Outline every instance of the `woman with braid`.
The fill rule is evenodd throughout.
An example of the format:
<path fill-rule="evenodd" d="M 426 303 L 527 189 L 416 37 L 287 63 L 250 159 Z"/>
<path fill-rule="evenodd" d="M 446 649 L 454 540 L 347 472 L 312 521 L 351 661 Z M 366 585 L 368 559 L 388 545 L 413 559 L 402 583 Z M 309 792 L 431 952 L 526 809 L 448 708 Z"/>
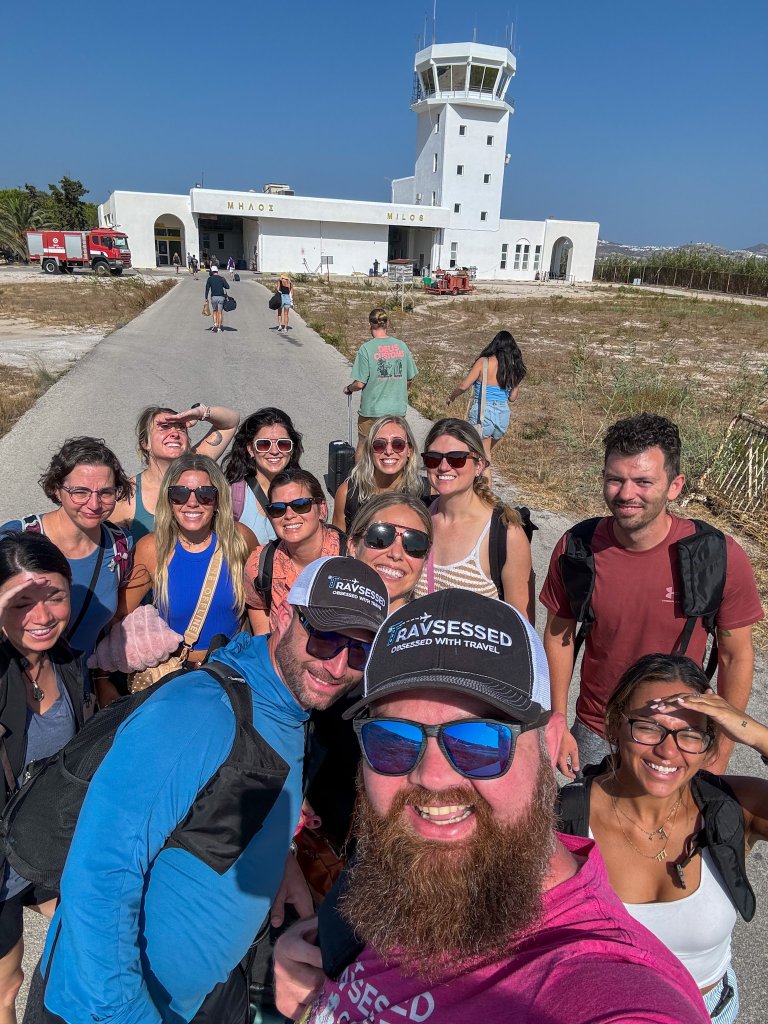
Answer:
<path fill-rule="evenodd" d="M 490 464 L 477 430 L 463 419 L 445 418 L 435 423 L 427 436 L 422 457 L 432 489 L 438 496 L 432 507 L 434 541 L 424 572 L 415 590 L 415 597 L 446 588 L 466 589 L 508 602 L 534 623 L 534 586 L 530 546 L 517 511 L 503 504 L 492 491 L 483 474 Z M 499 539 L 494 535 L 499 528 L 505 532 L 506 548 L 498 587 L 491 576 L 492 554 Z"/>

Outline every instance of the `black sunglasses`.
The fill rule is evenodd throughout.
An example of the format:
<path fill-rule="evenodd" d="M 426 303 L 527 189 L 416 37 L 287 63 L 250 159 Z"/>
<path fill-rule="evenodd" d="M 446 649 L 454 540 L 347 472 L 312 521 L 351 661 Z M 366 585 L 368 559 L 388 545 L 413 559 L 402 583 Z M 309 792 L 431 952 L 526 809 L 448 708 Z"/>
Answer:
<path fill-rule="evenodd" d="M 434 737 L 450 765 L 462 776 L 473 779 L 493 779 L 504 775 L 512 764 L 517 740 L 522 732 L 538 727 L 539 722 L 526 725 L 487 719 L 464 719 L 435 726 L 430 726 L 408 720 L 388 718 L 358 718 L 352 721 L 365 759 L 371 769 L 378 774 L 392 777 L 408 775 L 415 769 L 424 755 L 429 737 Z"/>
<path fill-rule="evenodd" d="M 331 660 L 346 648 L 349 668 L 362 672 L 369 657 L 373 641 L 367 642 L 356 639 L 334 631 L 321 631 L 312 626 L 302 612 L 297 611 L 299 621 L 307 633 L 306 651 L 310 655 L 324 661 Z"/>
<path fill-rule="evenodd" d="M 181 485 L 173 485 L 168 488 L 168 496 L 171 503 L 175 505 L 182 506 L 188 502 L 191 494 L 194 494 L 199 504 L 205 506 L 209 506 L 214 504 L 218 496 L 218 489 L 212 485 L 206 485 L 195 488 L 191 488 Z"/>
<path fill-rule="evenodd" d="M 457 451 L 453 451 L 445 453 L 432 451 L 421 452 L 421 456 L 425 466 L 429 469 L 437 469 L 444 459 L 451 468 L 458 469 L 465 467 L 468 458 L 476 462 L 478 457 L 473 452 Z"/>
<path fill-rule="evenodd" d="M 385 452 L 389 448 L 393 452 L 397 454 L 403 453 L 408 446 L 408 442 L 404 439 L 397 437 L 389 439 L 379 438 L 372 441 L 371 445 L 372 451 L 380 454 Z"/>
<path fill-rule="evenodd" d="M 314 504 L 320 504 L 322 500 L 306 497 L 302 497 L 286 502 L 277 501 L 268 503 L 265 507 L 266 514 L 272 518 L 278 518 L 283 517 L 289 507 L 295 512 L 302 515 L 308 513 Z"/>
<path fill-rule="evenodd" d="M 407 555 L 418 558 L 424 558 L 429 550 L 430 544 L 429 536 L 421 530 L 409 528 L 404 528 L 387 523 L 379 522 L 369 525 L 362 539 L 368 549 L 385 550 L 393 545 L 397 537 L 401 538 L 403 549 Z"/>

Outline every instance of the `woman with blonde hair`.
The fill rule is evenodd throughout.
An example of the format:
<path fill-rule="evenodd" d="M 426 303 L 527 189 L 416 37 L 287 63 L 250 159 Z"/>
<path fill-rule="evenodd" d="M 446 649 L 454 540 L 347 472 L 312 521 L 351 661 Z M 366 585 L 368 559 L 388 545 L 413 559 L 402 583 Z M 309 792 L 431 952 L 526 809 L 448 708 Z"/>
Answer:
<path fill-rule="evenodd" d="M 162 481 L 156 507 L 155 531 L 141 538 L 134 550 L 133 570 L 120 600 L 118 616 L 123 617 L 136 608 L 150 591 L 159 614 L 176 633 L 183 635 L 189 626 L 213 558 L 221 551 L 221 567 L 202 627 L 188 660 L 201 662 L 212 638 L 220 633 L 230 637 L 240 629 L 245 609 L 243 570 L 249 554 L 258 544 L 249 528 L 233 520 L 230 488 L 221 470 L 211 458 L 194 454 L 184 454 L 173 460 Z"/>
<path fill-rule="evenodd" d="M 381 417 L 374 422 L 364 442 L 360 459 L 352 471 L 348 480 L 341 484 L 335 495 L 333 523 L 338 529 L 348 531 L 353 519 L 362 505 L 376 495 L 387 493 L 403 493 L 429 503 L 432 491 L 430 486 L 420 475 L 416 442 L 405 417 L 391 415 Z"/>
<path fill-rule="evenodd" d="M 438 496 L 432 507 L 434 542 L 423 574 L 416 588 L 415 597 L 451 587 L 469 590 L 508 602 L 533 623 L 535 614 L 533 576 L 530 545 L 519 513 L 502 502 L 491 489 L 484 475 L 490 463 L 477 430 L 463 419 L 445 418 L 435 423 L 427 436 L 422 457 L 431 486 Z"/>

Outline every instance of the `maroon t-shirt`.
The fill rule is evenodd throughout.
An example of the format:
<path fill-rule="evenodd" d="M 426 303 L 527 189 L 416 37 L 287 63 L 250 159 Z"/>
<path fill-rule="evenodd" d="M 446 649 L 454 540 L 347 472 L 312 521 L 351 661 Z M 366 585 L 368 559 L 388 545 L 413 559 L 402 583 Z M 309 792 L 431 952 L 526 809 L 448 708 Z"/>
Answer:
<path fill-rule="evenodd" d="M 597 527 L 592 542 L 596 572 L 592 604 L 595 620 L 585 644 L 581 673 L 581 686 L 576 708 L 577 717 L 596 733 L 603 735 L 605 705 L 624 670 L 645 654 L 672 652 L 686 624 L 686 619 L 680 606 L 680 583 L 675 542 L 696 532 L 693 520 L 672 516 L 670 530 L 665 540 L 653 548 L 639 552 L 627 550 L 614 537 L 612 516 L 604 518 Z M 764 617 L 750 562 L 743 550 L 731 537 L 726 537 L 727 569 L 723 599 L 716 618 L 717 626 L 722 629 L 734 629 L 754 624 Z M 560 574 L 559 557 L 565 549 L 565 534 L 554 549 L 540 599 L 547 609 L 561 618 L 572 619 L 572 613 Z M 699 618 L 696 623 L 686 654 L 701 665 L 706 651 L 707 634 Z"/>

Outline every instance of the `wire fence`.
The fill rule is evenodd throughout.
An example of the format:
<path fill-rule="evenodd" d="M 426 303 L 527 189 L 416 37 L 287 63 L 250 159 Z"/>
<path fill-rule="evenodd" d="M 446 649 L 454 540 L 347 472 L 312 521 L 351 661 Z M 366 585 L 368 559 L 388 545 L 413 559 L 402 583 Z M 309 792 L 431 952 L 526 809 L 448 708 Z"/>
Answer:
<path fill-rule="evenodd" d="M 712 503 L 740 522 L 751 535 L 763 540 L 768 536 L 768 423 L 746 414 L 740 414 L 731 421 L 724 440 L 711 463 L 699 481 L 699 487 Z"/>
<path fill-rule="evenodd" d="M 615 283 L 656 285 L 704 291 L 713 291 L 760 297 L 768 296 L 768 260 L 764 271 L 742 272 L 735 270 L 696 268 L 681 266 L 658 265 L 611 259 L 596 262 L 594 270 L 594 279 Z"/>

